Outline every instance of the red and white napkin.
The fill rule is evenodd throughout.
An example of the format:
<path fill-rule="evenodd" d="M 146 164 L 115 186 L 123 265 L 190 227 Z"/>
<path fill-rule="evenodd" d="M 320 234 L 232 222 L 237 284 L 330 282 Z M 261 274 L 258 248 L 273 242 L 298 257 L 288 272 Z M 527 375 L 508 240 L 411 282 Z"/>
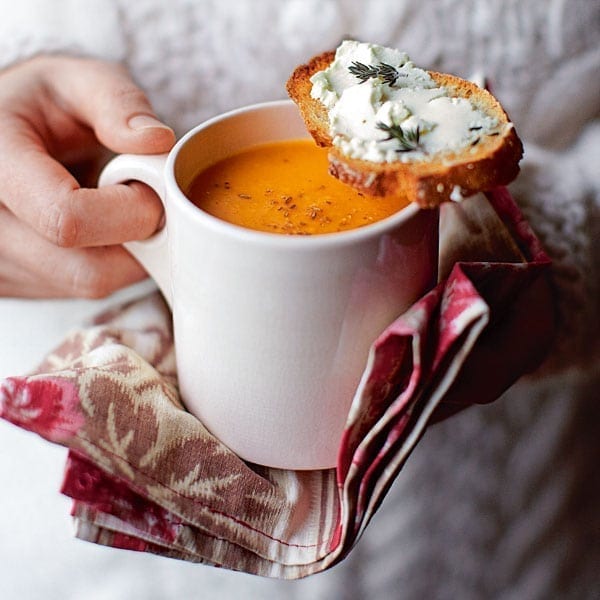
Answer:
<path fill-rule="evenodd" d="M 427 427 L 470 405 L 493 401 L 520 376 L 539 365 L 553 338 L 554 316 L 547 276 L 551 263 L 505 188 L 441 208 L 440 283 L 391 325 L 375 340 L 348 418 L 336 469 L 315 471 L 278 470 L 245 463 L 210 434 L 183 406 L 178 394 L 169 312 L 158 293 L 134 301 L 99 317 L 93 324 L 70 334 L 59 348 L 49 354 L 35 375 L 6 378 L 0 385 L 0 417 L 70 449 L 61 491 L 72 498 L 77 537 L 109 546 L 147 552 L 273 577 L 296 579 L 324 570 L 343 559 L 361 535 Z"/>

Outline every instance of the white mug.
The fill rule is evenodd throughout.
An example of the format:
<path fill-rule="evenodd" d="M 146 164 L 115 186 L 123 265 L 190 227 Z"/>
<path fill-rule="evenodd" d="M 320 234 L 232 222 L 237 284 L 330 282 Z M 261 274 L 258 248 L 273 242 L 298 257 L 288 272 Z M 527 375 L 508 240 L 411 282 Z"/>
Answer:
<path fill-rule="evenodd" d="M 100 186 L 137 179 L 153 187 L 165 206 L 165 227 L 148 240 L 125 245 L 156 281 L 172 310 L 179 388 L 185 407 L 202 421 L 208 430 L 245 461 L 293 470 L 335 467 L 339 443 L 354 394 L 366 366 L 370 346 L 380 333 L 436 282 L 438 243 L 438 210 L 421 210 L 413 203 L 392 216 L 368 226 L 344 232 L 309 236 L 292 236 L 248 230 L 210 216 L 190 202 L 182 192 L 202 169 L 237 151 L 259 143 L 308 136 L 295 104 L 286 100 L 245 107 L 211 119 L 186 133 L 167 155 L 119 155 L 107 165 L 100 178 Z"/>

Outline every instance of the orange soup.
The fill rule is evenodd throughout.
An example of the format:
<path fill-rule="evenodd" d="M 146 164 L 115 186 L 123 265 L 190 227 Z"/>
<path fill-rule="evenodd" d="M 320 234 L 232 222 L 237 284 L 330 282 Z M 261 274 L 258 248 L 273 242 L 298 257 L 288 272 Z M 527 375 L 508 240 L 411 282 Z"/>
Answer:
<path fill-rule="evenodd" d="M 406 206 L 397 199 L 367 196 L 342 183 L 328 173 L 327 149 L 317 147 L 312 140 L 299 139 L 257 145 L 214 164 L 196 176 L 186 194 L 191 201 L 204 211 L 225 221 L 254 230 L 293 235 L 310 235 L 343 231 L 364 226 L 389 216 Z"/>

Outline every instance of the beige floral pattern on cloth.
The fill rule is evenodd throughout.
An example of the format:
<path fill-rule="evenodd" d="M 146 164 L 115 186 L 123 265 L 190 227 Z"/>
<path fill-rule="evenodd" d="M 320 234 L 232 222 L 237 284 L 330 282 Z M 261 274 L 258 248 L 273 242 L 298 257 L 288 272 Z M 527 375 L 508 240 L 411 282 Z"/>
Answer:
<path fill-rule="evenodd" d="M 70 449 L 61 491 L 72 498 L 77 537 L 109 546 L 147 552 L 278 578 L 300 578 L 323 570 L 343 559 L 359 538 L 428 425 L 470 405 L 493 401 L 522 374 L 538 366 L 553 334 L 553 314 L 547 279 L 548 259 L 506 190 L 500 189 L 488 195 L 443 207 L 440 283 L 395 322 L 374 342 L 363 377 L 354 398 L 341 444 L 337 469 L 314 471 L 292 471 L 267 468 L 243 462 L 188 413 L 179 398 L 169 311 L 158 294 L 147 296 L 100 316 L 93 324 L 69 335 L 32 375 L 5 379 L 0 386 L 0 417 Z"/>

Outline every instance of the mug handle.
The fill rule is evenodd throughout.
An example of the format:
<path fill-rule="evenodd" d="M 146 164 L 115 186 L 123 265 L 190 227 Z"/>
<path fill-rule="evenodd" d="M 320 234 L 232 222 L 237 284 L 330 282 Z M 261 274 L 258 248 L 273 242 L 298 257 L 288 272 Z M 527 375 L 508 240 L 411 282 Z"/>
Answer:
<path fill-rule="evenodd" d="M 98 180 L 98 187 L 122 183 L 132 180 L 138 180 L 148 185 L 157 193 L 166 212 L 166 193 L 164 173 L 168 154 L 152 155 L 143 155 L 123 154 L 112 159 L 104 168 Z M 133 255 L 155 281 L 170 307 L 172 307 L 172 292 L 169 271 L 169 258 L 166 227 L 163 226 L 160 230 L 145 240 L 127 242 L 122 245 Z"/>

